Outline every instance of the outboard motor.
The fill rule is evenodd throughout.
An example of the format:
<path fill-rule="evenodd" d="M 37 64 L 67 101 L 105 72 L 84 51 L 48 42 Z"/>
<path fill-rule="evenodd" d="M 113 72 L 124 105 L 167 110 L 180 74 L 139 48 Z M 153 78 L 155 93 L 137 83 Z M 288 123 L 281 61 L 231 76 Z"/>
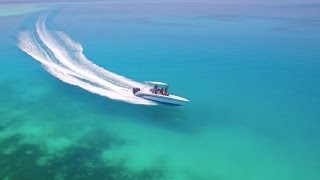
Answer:
<path fill-rule="evenodd" d="M 136 92 L 140 91 L 140 88 L 133 88 L 132 92 L 133 90 L 133 94 L 136 94 Z"/>

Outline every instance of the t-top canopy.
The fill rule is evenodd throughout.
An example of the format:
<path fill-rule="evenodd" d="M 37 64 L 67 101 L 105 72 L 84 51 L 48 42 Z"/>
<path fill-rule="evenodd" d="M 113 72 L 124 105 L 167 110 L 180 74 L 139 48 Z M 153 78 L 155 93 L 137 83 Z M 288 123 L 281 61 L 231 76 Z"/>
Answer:
<path fill-rule="evenodd" d="M 161 82 L 147 81 L 144 82 L 148 85 L 152 85 L 163 86 L 168 86 L 168 84 Z"/>

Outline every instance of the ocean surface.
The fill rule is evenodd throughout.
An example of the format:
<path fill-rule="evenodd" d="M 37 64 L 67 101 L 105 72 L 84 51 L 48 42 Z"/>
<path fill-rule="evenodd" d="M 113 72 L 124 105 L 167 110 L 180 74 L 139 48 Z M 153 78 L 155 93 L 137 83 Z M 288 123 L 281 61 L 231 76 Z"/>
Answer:
<path fill-rule="evenodd" d="M 67 180 L 71 179 L 124 180 L 132 179 L 177 180 L 315 180 L 320 178 L 320 3 L 304 1 L 285 2 L 273 1 L 224 1 L 188 2 L 180 1 L 124 2 L 104 2 L 34 3 L 10 2 L 0 1 L 0 180 L 44 179 Z M 170 93 L 185 97 L 191 101 L 182 107 L 165 106 L 132 96 L 131 87 L 141 87 L 146 80 L 166 82 L 170 84 Z"/>

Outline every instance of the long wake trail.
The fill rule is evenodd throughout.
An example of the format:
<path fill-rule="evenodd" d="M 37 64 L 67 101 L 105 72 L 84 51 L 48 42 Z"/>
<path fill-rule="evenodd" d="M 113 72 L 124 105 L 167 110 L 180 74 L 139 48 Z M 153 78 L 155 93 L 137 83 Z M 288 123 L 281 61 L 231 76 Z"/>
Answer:
<path fill-rule="evenodd" d="M 143 85 L 118 74 L 111 72 L 95 64 L 86 57 L 83 53 L 83 48 L 81 44 L 71 39 L 68 35 L 61 31 L 49 31 L 46 26 L 46 22 L 47 16 L 41 16 L 37 21 L 35 27 L 35 31 L 23 31 L 18 34 L 18 47 L 23 51 L 41 63 L 47 72 L 66 83 L 77 86 L 92 93 L 115 100 L 125 101 L 126 102 L 135 104 L 156 105 L 153 102 L 134 96 L 132 92 L 132 87 L 142 87 Z"/>

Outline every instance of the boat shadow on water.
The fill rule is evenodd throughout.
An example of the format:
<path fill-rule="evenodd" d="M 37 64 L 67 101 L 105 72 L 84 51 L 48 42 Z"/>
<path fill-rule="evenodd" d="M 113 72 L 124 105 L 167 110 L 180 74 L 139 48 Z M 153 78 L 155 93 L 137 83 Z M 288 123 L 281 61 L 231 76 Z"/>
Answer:
<path fill-rule="evenodd" d="M 151 126 L 155 126 L 165 128 L 169 130 L 184 133 L 189 133 L 195 130 L 192 124 L 193 123 L 189 122 L 188 114 L 184 109 L 184 107 L 178 106 L 170 106 L 161 104 L 155 105 L 137 105 L 115 100 L 113 100 L 89 93 L 78 88 L 58 82 L 66 95 L 73 99 L 82 103 L 85 103 L 88 108 L 92 109 L 98 113 L 102 116 L 110 117 L 109 116 L 115 117 L 124 121 L 129 121 L 137 123 L 142 123 L 147 124 Z"/>

